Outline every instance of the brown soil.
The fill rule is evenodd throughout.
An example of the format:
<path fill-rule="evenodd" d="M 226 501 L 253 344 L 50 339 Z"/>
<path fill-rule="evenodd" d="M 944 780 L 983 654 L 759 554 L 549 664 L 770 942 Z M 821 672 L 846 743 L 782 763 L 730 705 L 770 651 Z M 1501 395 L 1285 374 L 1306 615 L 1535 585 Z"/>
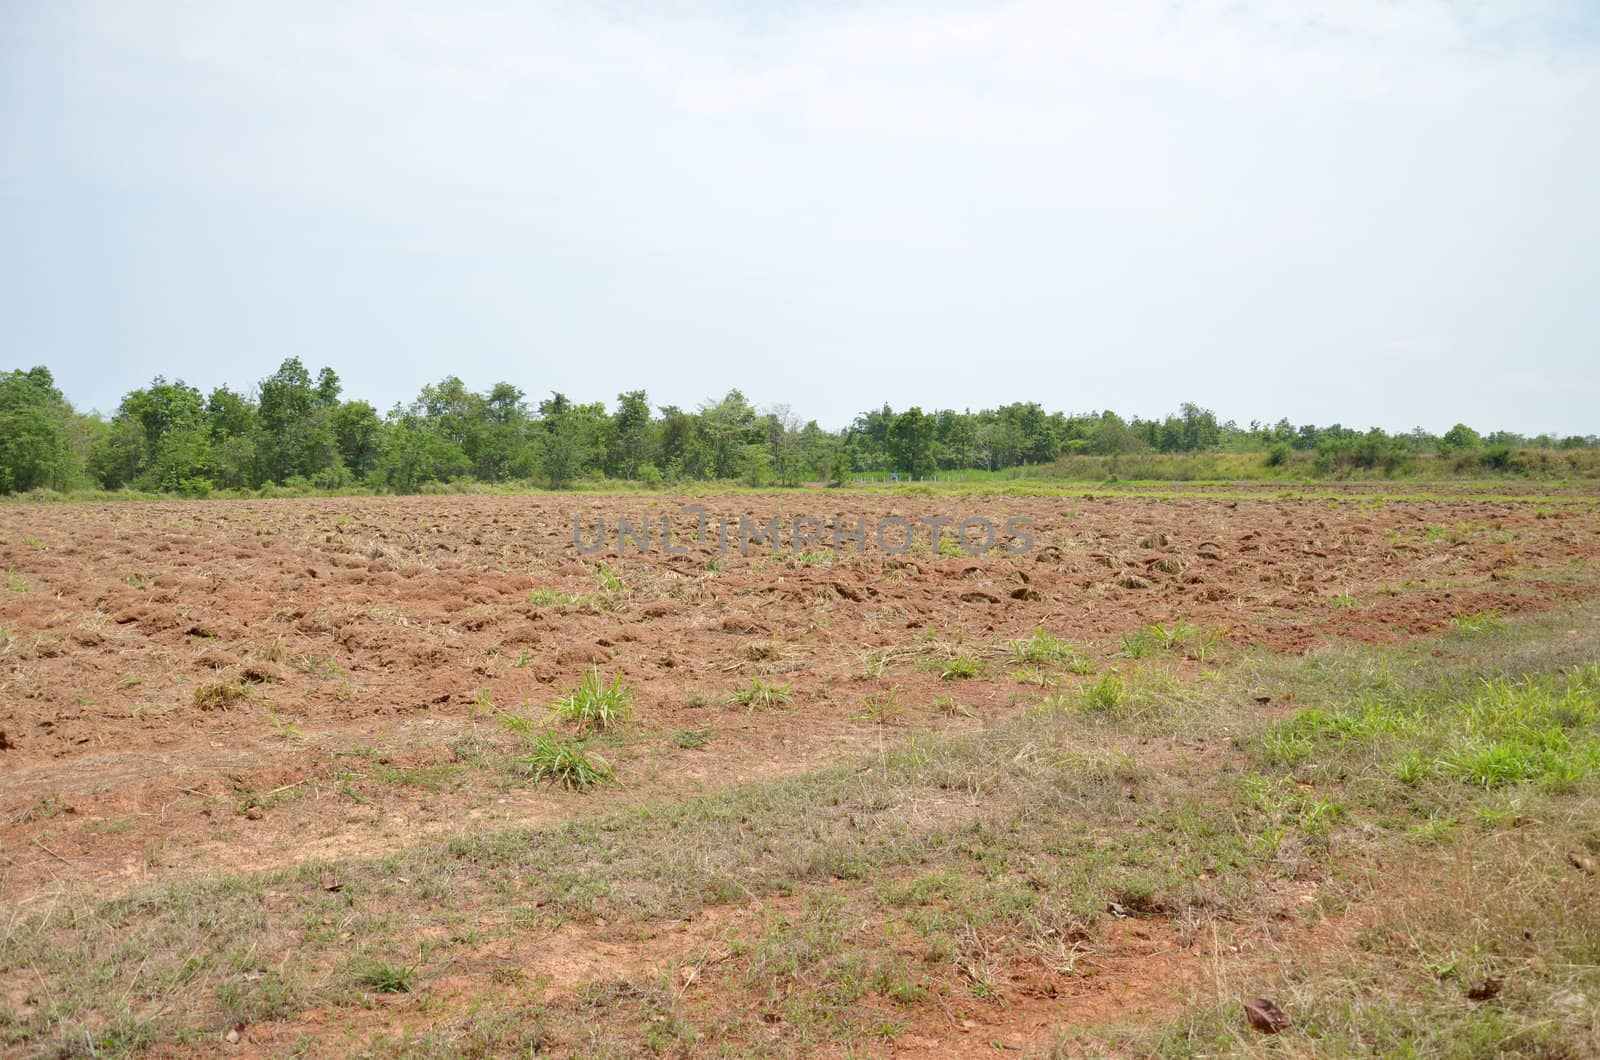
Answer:
<path fill-rule="evenodd" d="M 1182 618 L 1237 643 L 1298 652 L 1341 641 L 1392 642 L 1442 627 L 1455 615 L 1547 609 L 1595 594 L 1581 568 L 1600 554 L 1600 519 L 1593 505 L 1466 501 L 1320 501 L 1148 498 L 899 497 L 813 493 L 695 498 L 714 514 L 856 515 L 1029 517 L 1036 550 L 1023 555 L 886 554 L 874 547 L 841 563 L 804 561 L 793 551 L 718 554 L 715 541 L 691 544 L 687 555 L 578 553 L 571 518 L 677 513 L 675 498 L 586 496 L 377 498 L 0 507 L 0 796 L 0 903 L 21 907 L 65 884 L 89 884 L 106 893 L 171 876 L 383 851 L 466 827 L 551 821 L 808 769 L 881 745 L 895 730 L 861 720 L 864 696 L 892 686 L 909 722 L 963 727 L 1009 709 L 1016 681 L 942 682 L 932 659 L 958 646 L 1005 674 L 1002 644 L 1042 627 L 1104 659 L 1129 631 Z M 635 693 L 635 733 L 621 751 L 622 788 L 601 801 L 484 776 L 466 767 L 476 750 L 510 747 L 496 714 L 528 704 L 535 713 L 592 666 L 624 672 Z M 754 677 L 792 685 L 791 701 L 775 711 L 749 711 L 724 699 Z M 1169 983 L 1168 957 L 1148 955 L 1109 976 Z M 1112 1018 L 1126 1007 L 1113 988 L 1069 1005 Z M 934 717 L 927 704 L 952 693 L 974 717 Z M 710 727 L 716 736 L 705 748 L 681 748 L 673 733 Z M 867 679 L 873 652 L 890 658 L 886 676 Z M 598 575 L 602 563 L 623 586 L 607 591 Z M 1025 1004 L 1007 1014 L 1021 1028 L 1032 1016 Z M 1062 999 L 1040 1001 L 1059 1023 Z M 584 962 L 605 953 L 585 941 Z M 985 1041 L 1013 1030 L 982 1027 Z M 919 1029 L 901 1043 L 915 1055 Z"/>

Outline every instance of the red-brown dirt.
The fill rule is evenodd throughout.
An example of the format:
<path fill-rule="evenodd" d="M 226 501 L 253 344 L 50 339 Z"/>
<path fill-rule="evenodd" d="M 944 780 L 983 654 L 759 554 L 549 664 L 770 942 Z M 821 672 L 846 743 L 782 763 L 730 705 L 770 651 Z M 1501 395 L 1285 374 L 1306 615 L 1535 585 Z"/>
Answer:
<path fill-rule="evenodd" d="M 1441 627 L 1456 615 L 1542 609 L 1594 593 L 1581 571 L 1600 551 L 1600 519 L 1593 504 L 1493 502 L 1158 498 L 899 497 L 813 492 L 695 498 L 714 515 L 860 516 L 1028 518 L 1033 552 L 888 555 L 873 545 L 847 559 L 692 543 L 686 555 L 579 553 L 572 540 L 574 515 L 592 540 L 594 517 L 676 515 L 679 499 L 641 496 L 422 497 L 0 507 L 0 629 L 0 901 L 21 901 L 43 884 L 90 880 L 109 890 L 189 871 L 255 867 L 385 849 L 464 825 L 556 820 L 587 811 L 582 798 L 530 786 L 451 782 L 450 766 L 504 735 L 495 715 L 527 704 L 536 712 L 593 665 L 627 674 L 643 738 L 625 750 L 624 791 L 606 807 L 810 768 L 885 739 L 884 728 L 860 720 L 864 695 L 890 686 L 909 716 L 923 718 L 935 694 L 952 692 L 979 717 L 1007 709 L 1016 682 L 940 682 L 932 646 L 958 646 L 1004 669 L 1000 646 L 1042 627 L 1103 657 L 1141 625 L 1182 619 L 1239 643 L 1296 651 L 1340 640 L 1387 643 Z M 758 712 L 727 704 L 725 694 L 757 677 L 793 686 L 784 709 Z M 716 724 L 718 737 L 703 749 L 679 747 L 670 734 Z M 245 690 L 235 703 L 206 696 L 213 684 Z M 900 664 L 872 679 L 873 652 Z"/>

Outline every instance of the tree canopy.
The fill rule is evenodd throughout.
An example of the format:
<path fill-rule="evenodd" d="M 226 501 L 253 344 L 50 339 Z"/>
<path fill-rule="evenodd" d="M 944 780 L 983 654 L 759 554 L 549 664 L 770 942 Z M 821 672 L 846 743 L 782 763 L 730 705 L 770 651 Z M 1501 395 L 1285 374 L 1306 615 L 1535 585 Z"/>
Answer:
<path fill-rule="evenodd" d="M 256 489 L 274 485 L 414 492 L 436 482 L 531 483 L 559 489 L 602 476 L 645 484 L 715 479 L 781 487 L 893 474 L 912 479 L 965 470 L 996 471 L 1071 457 L 1260 451 L 1267 467 L 1313 458 L 1318 470 L 1369 469 L 1394 472 L 1424 453 L 1479 462 L 1493 471 L 1512 467 L 1516 450 L 1594 447 L 1596 438 L 1482 434 L 1463 423 L 1436 437 L 1421 429 L 1398 434 L 1331 426 L 1221 422 L 1212 411 L 1190 402 L 1160 419 L 1126 418 L 1109 410 L 1070 414 L 1023 401 L 980 411 L 882 406 L 864 411 L 839 431 L 797 417 L 786 404 L 759 409 L 737 388 L 688 410 L 675 405 L 653 407 L 645 390 L 623 390 L 612 405 L 577 402 L 557 391 L 532 404 L 522 388 L 503 380 L 478 393 L 454 374 L 422 387 L 416 398 L 382 415 L 367 401 L 345 397 L 338 373 L 325 366 L 314 373 L 295 356 L 246 392 L 220 386 L 209 394 L 161 375 L 126 395 L 108 420 L 75 412 L 45 366 L 0 374 L 0 492 L 99 486 L 198 495 L 217 489 Z"/>

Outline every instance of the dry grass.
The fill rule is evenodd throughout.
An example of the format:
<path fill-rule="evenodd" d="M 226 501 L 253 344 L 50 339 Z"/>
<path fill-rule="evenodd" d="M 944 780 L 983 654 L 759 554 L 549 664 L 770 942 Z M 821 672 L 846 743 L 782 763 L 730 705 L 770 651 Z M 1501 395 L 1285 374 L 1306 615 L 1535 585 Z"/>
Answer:
<path fill-rule="evenodd" d="M 250 690 L 247 684 L 239 680 L 230 680 L 204 683 L 196 687 L 192 697 L 194 705 L 203 710 L 229 710 L 246 701 L 250 695 Z"/>

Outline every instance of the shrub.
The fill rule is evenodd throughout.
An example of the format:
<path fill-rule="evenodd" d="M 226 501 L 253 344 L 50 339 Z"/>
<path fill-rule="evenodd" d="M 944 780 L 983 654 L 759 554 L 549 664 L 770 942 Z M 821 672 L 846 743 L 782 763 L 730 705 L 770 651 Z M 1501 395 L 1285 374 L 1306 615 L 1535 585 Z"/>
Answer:
<path fill-rule="evenodd" d="M 1329 439 L 1318 444 L 1317 468 L 1319 472 L 1346 471 L 1352 469 L 1371 470 L 1380 469 L 1386 474 L 1394 474 L 1404 469 L 1412 461 L 1412 455 L 1400 440 L 1390 437 L 1380 429 L 1375 428 L 1364 435 L 1348 436 Z"/>
<path fill-rule="evenodd" d="M 1513 451 L 1509 445 L 1492 445 L 1482 453 L 1481 460 L 1483 465 L 1495 470 L 1507 470 L 1513 463 Z"/>

